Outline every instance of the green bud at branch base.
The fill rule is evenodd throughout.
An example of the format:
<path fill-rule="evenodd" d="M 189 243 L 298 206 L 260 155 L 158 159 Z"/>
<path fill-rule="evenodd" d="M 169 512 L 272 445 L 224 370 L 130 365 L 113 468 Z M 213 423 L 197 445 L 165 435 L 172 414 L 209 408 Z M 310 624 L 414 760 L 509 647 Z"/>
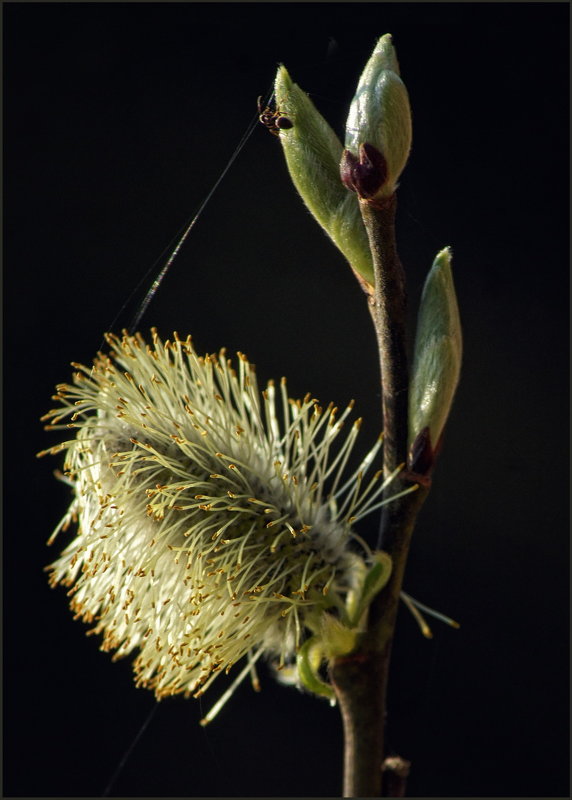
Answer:
<path fill-rule="evenodd" d="M 462 358 L 462 336 L 459 312 L 451 269 L 451 252 L 448 247 L 438 253 L 426 279 L 421 299 L 417 325 L 413 365 L 409 393 L 409 470 L 422 475 L 428 475 L 431 471 L 458 384 Z"/>
<path fill-rule="evenodd" d="M 331 614 L 323 612 L 316 627 L 319 631 L 307 640 L 299 649 L 296 658 L 297 674 L 300 684 L 313 693 L 328 698 L 331 702 L 335 702 L 335 694 L 330 684 L 324 682 L 320 675 L 320 670 L 325 662 L 331 663 L 334 658 L 345 656 L 353 652 L 358 642 L 358 635 L 362 630 L 361 626 L 373 599 L 387 583 L 392 571 L 392 561 L 390 556 L 381 550 L 372 554 L 372 563 L 367 571 L 363 572 L 363 582 L 353 603 L 349 594 L 343 619 L 339 619 Z"/>

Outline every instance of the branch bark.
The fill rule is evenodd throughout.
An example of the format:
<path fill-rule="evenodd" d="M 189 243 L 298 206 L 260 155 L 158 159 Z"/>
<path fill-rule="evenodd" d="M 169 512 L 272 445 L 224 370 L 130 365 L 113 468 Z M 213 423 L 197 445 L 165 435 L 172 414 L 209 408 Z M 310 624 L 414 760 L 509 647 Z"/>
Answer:
<path fill-rule="evenodd" d="M 339 702 L 344 728 L 344 797 L 380 797 L 382 793 L 382 765 L 384 761 L 384 730 L 387 688 L 391 650 L 402 583 L 411 537 L 417 516 L 429 490 L 429 486 L 418 486 L 417 490 L 385 506 L 382 517 L 379 546 L 392 557 L 393 567 L 389 582 L 371 604 L 367 626 L 354 653 L 333 663 L 330 676 Z M 406 351 L 406 294 L 404 272 L 397 253 L 395 237 L 395 220 L 396 200 L 395 196 L 377 206 L 360 199 L 362 216 L 368 235 L 374 263 L 375 285 L 368 301 L 377 339 L 381 370 L 384 437 L 384 473 L 386 477 L 407 460 L 408 418 L 408 373 Z M 401 473 L 387 490 L 392 495 L 411 485 Z"/>
<path fill-rule="evenodd" d="M 360 208 L 372 252 L 375 282 L 373 292 L 369 298 L 369 308 L 373 323 L 378 345 L 381 379 L 384 440 L 384 472 L 386 478 L 401 463 L 406 460 L 408 428 L 408 374 L 406 344 L 406 291 L 404 271 L 397 252 L 395 231 L 396 195 L 379 206 L 374 206 L 366 200 L 360 200 Z"/>

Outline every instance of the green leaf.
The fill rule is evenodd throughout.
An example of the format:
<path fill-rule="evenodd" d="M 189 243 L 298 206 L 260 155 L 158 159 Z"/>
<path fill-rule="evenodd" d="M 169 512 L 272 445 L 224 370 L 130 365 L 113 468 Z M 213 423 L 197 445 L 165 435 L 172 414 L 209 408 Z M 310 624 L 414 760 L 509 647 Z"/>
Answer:
<path fill-rule="evenodd" d="M 335 700 L 335 694 L 332 687 L 321 679 L 318 673 L 320 667 L 323 659 L 323 651 L 321 642 L 318 636 L 313 636 L 308 639 L 300 648 L 297 654 L 297 665 L 298 675 L 303 686 L 313 693 L 326 697 L 332 701 Z"/>
<path fill-rule="evenodd" d="M 357 629 L 348 627 L 340 620 L 330 614 L 324 613 L 321 619 L 321 628 L 320 637 L 324 654 L 329 659 L 350 654 L 355 648 L 358 635 Z"/>
<path fill-rule="evenodd" d="M 351 621 L 354 625 L 358 625 L 363 614 L 367 609 L 373 599 L 387 583 L 391 575 L 392 569 L 392 560 L 390 556 L 383 551 L 378 551 L 373 554 L 373 564 L 365 576 L 364 582 L 361 593 L 360 599 Z"/>

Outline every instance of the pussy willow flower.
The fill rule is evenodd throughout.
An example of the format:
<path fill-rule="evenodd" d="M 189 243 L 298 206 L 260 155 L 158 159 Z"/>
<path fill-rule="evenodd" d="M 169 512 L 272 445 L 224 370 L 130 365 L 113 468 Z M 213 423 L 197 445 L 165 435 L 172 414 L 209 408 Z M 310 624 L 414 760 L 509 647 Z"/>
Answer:
<path fill-rule="evenodd" d="M 201 694 L 221 670 L 227 670 L 245 656 L 249 659 L 240 679 L 261 655 L 269 656 L 279 668 L 291 664 L 306 636 L 319 632 L 325 614 L 347 621 L 348 600 L 362 588 L 371 552 L 352 530 L 352 524 L 383 504 L 381 471 L 364 479 L 382 443 L 379 439 L 354 473 L 347 474 L 346 467 L 360 427 L 360 420 L 345 428 L 351 405 L 338 417 L 333 405 L 324 410 L 308 395 L 301 401 L 289 400 L 284 379 L 278 388 L 272 382 L 260 393 L 253 367 L 241 353 L 235 368 L 224 352 L 199 358 L 189 339 L 162 342 L 154 330 L 150 347 L 140 335 L 106 336 L 111 355 L 98 354 L 91 368 L 76 364 L 73 385 L 59 385 L 56 398 L 61 406 L 45 415 L 51 427 L 77 429 L 76 437 L 44 452 L 66 451 L 65 470 L 76 496 L 50 540 L 73 522 L 78 524 L 75 537 L 49 569 L 51 584 L 69 585 L 73 611 L 103 636 L 102 650 L 115 650 L 117 658 L 138 650 L 134 665 L 137 684 L 152 689 L 158 698 L 176 693 Z M 69 425 L 56 424 L 71 417 Z"/>

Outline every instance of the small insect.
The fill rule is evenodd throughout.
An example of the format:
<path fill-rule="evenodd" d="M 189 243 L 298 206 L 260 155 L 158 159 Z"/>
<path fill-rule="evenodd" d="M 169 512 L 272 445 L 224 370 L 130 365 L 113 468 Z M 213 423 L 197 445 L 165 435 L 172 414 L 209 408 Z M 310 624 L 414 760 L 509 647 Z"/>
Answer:
<path fill-rule="evenodd" d="M 286 117 L 282 116 L 280 112 L 276 109 L 273 110 L 270 106 L 262 107 L 262 96 L 260 96 L 257 102 L 259 114 L 259 121 L 274 135 L 278 136 L 281 130 L 285 130 L 293 128 L 293 122 Z"/>

